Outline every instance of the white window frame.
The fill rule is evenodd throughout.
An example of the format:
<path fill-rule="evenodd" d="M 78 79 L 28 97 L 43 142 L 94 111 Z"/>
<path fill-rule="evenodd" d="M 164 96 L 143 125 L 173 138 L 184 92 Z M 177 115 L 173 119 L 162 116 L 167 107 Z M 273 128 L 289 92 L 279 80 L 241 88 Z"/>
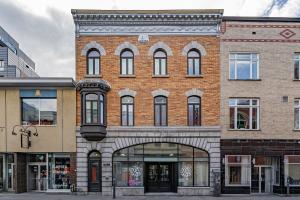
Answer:
<path fill-rule="evenodd" d="M 259 54 L 254 52 L 231 52 L 229 55 L 229 79 L 232 80 L 258 80 L 260 77 L 260 72 L 259 74 L 260 69 L 259 58 Z M 237 55 L 239 54 L 250 54 L 250 61 L 249 59 L 250 65 L 250 78 L 248 79 L 241 79 L 237 78 Z M 252 75 L 253 62 L 252 55 L 255 54 L 257 55 L 257 78 L 253 78 Z M 234 77 L 231 77 L 230 62 L 233 61 L 234 61 Z M 233 56 L 234 54 L 234 58 L 232 59 L 230 58 L 232 54 Z"/>
<path fill-rule="evenodd" d="M 287 180 L 289 173 L 289 169 L 288 165 L 291 164 L 296 165 L 300 165 L 300 163 L 289 163 L 288 157 L 291 157 L 300 156 L 300 155 L 284 155 L 284 175 L 285 179 L 284 177 L 285 181 L 284 179 L 285 183 L 285 186 L 287 186 Z M 299 185 L 291 184 L 289 185 L 295 187 L 300 187 L 300 183 Z"/>
<path fill-rule="evenodd" d="M 295 122 L 296 118 L 295 117 L 295 113 L 294 116 L 294 130 L 300 130 L 300 103 L 300 99 L 295 99 L 294 101 L 294 113 L 296 108 L 297 110 L 298 108 L 298 125 L 299 127 L 295 127 Z M 296 105 L 295 106 L 296 102 L 298 102 L 298 105 Z"/>
<path fill-rule="evenodd" d="M 238 186 L 236 187 L 245 186 L 249 186 L 250 188 L 251 184 L 252 173 L 251 166 L 252 162 L 251 155 L 225 155 L 225 186 Z M 231 156 L 236 156 L 243 157 L 247 157 L 249 158 L 248 169 L 249 176 L 250 180 L 249 179 L 248 184 L 230 184 L 229 181 L 229 166 L 241 166 L 242 168 L 242 163 L 229 163 L 228 161 L 228 157 Z"/>
<path fill-rule="evenodd" d="M 229 101 L 229 115 L 230 115 L 230 108 L 234 107 L 234 128 L 228 128 L 231 130 L 259 130 L 260 128 L 260 103 L 258 98 L 230 98 Z M 237 113 L 238 108 L 250 108 L 249 115 L 249 121 L 250 121 L 249 125 L 249 129 L 238 129 L 237 126 L 237 117 L 238 111 Z M 255 129 L 252 128 L 252 116 L 253 108 L 257 108 L 257 128 Z M 248 105 L 239 105 L 237 104 L 238 100 L 249 100 L 250 102 L 250 104 Z M 233 100 L 235 101 L 235 103 L 234 105 L 230 105 L 230 101 Z M 253 100 L 255 100 L 257 101 L 257 105 L 253 105 Z M 230 117 L 230 116 L 229 116 L 229 120 L 231 120 Z M 229 123 L 230 125 L 230 122 Z"/>
<path fill-rule="evenodd" d="M 298 70 L 298 79 L 295 78 L 295 73 L 294 76 L 295 81 L 296 80 L 300 80 L 300 53 L 295 53 L 294 56 L 293 62 L 294 60 L 293 65 L 294 67 L 295 65 L 295 62 L 298 62 L 299 69 Z M 294 68 L 294 74 L 295 72 L 295 67 Z"/>

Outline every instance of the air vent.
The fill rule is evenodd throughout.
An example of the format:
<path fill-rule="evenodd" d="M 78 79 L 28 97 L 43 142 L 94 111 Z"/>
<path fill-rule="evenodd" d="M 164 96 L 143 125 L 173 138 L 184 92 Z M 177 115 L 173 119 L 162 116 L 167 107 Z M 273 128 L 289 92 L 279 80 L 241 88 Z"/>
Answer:
<path fill-rule="evenodd" d="M 256 35 L 256 32 L 252 32 L 252 35 Z"/>
<path fill-rule="evenodd" d="M 288 96 L 282 96 L 282 102 L 284 103 L 288 103 Z"/>

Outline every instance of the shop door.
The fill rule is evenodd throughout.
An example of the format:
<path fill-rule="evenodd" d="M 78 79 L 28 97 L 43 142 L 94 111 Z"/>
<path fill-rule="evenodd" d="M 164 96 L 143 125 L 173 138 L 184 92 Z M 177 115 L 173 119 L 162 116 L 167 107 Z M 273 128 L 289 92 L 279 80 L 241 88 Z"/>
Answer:
<path fill-rule="evenodd" d="M 34 191 L 38 192 L 41 191 L 45 191 L 47 188 L 47 169 L 46 165 L 29 165 L 28 168 L 28 183 L 29 183 L 28 187 L 29 191 Z"/>
<path fill-rule="evenodd" d="M 88 188 L 89 192 L 101 192 L 102 187 L 102 183 L 101 166 L 101 154 L 98 152 L 93 152 L 89 155 L 88 166 Z"/>
<path fill-rule="evenodd" d="M 251 190 L 252 193 L 272 193 L 272 169 L 271 167 L 261 166 L 255 166 L 253 169 L 252 173 Z"/>
<path fill-rule="evenodd" d="M 145 184 L 146 188 L 146 192 L 175 192 L 175 187 L 176 183 L 175 178 L 175 164 L 173 163 L 146 163 L 146 172 L 145 170 L 146 176 Z"/>

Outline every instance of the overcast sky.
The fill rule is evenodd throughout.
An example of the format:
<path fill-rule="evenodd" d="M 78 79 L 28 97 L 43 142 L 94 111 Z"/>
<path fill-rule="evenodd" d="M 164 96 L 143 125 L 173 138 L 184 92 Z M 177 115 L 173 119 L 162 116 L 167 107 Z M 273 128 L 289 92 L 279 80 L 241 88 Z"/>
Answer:
<path fill-rule="evenodd" d="M 300 17 L 300 0 L 0 0 L 0 25 L 13 37 L 19 42 L 21 49 L 35 61 L 37 73 L 41 76 L 70 76 L 74 77 L 75 70 L 74 35 L 74 26 L 70 10 L 73 8 L 98 9 L 190 9 L 221 8 L 225 10 L 223 15 L 232 16 L 266 16 L 289 17 Z"/>

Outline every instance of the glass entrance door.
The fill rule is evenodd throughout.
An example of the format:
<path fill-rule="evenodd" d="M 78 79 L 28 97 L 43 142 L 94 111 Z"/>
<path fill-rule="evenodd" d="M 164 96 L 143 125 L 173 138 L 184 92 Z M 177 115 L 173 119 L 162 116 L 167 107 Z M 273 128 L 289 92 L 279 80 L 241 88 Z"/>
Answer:
<path fill-rule="evenodd" d="M 146 163 L 146 188 L 146 192 L 174 192 L 174 180 L 175 182 L 174 173 L 174 164 L 172 163 Z"/>
<path fill-rule="evenodd" d="M 38 164 L 36 165 L 29 165 L 28 168 L 28 183 L 29 183 L 28 187 L 29 191 L 45 191 L 47 188 L 47 166 L 42 164 Z"/>
<path fill-rule="evenodd" d="M 252 193 L 272 193 L 272 168 L 267 166 L 255 166 L 253 169 L 252 173 L 251 190 Z"/>

